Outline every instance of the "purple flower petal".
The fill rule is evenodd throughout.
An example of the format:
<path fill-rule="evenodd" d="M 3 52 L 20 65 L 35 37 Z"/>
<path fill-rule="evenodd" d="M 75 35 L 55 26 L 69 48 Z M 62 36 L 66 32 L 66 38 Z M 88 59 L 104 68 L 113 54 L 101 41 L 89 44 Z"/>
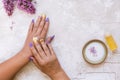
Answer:
<path fill-rule="evenodd" d="M 17 3 L 17 6 L 19 9 L 31 14 L 34 14 L 36 10 L 33 4 L 32 5 L 32 0 L 3 0 L 4 7 L 6 11 L 6 14 L 7 12 L 8 16 L 11 16 L 13 13 L 16 3 Z"/>
<path fill-rule="evenodd" d="M 3 0 L 4 7 L 9 17 L 10 16 L 14 13 L 13 12 L 15 6 L 16 0 Z"/>
<path fill-rule="evenodd" d="M 33 0 L 18 0 L 17 5 L 18 8 L 28 13 L 33 14 L 34 14 L 36 10 L 34 6 L 31 1 Z"/>

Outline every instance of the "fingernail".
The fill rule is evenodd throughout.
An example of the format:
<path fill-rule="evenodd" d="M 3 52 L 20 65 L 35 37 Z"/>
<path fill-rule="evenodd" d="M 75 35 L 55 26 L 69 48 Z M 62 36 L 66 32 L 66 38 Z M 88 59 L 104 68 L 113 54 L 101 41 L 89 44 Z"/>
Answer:
<path fill-rule="evenodd" d="M 46 44 L 50 44 L 53 39 L 54 39 L 55 35 L 54 35 L 52 36 L 51 36 L 49 41 L 46 42 Z"/>
<path fill-rule="evenodd" d="M 41 16 L 38 17 L 41 19 Z"/>
<path fill-rule="evenodd" d="M 34 23 L 34 19 L 32 19 L 32 23 Z"/>
<path fill-rule="evenodd" d="M 42 14 L 42 18 L 45 19 L 46 18 L 46 14 Z"/>
<path fill-rule="evenodd" d="M 33 61 L 33 57 L 29 57 L 29 60 L 32 61 Z"/>
<path fill-rule="evenodd" d="M 51 41 L 54 39 L 55 35 L 54 34 L 51 38 Z"/>
<path fill-rule="evenodd" d="M 32 43 L 29 43 L 29 46 L 30 48 L 34 46 L 33 45 Z"/>
<path fill-rule="evenodd" d="M 49 18 L 46 18 L 46 22 L 49 22 Z"/>

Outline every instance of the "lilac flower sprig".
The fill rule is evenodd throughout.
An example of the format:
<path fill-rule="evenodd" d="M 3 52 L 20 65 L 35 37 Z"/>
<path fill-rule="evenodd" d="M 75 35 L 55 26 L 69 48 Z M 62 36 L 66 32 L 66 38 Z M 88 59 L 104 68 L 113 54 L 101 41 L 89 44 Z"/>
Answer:
<path fill-rule="evenodd" d="M 17 5 L 18 8 L 28 13 L 33 14 L 34 14 L 36 10 L 33 4 L 32 5 L 32 0 L 18 0 Z"/>
<path fill-rule="evenodd" d="M 3 0 L 4 7 L 6 11 L 6 12 L 10 17 L 13 13 L 13 11 L 15 6 L 16 0 Z"/>
<path fill-rule="evenodd" d="M 16 4 L 17 4 L 17 6 L 19 9 L 31 14 L 34 14 L 36 10 L 33 4 L 32 5 L 32 0 L 3 0 L 4 7 L 6 11 L 6 14 L 7 12 L 8 16 L 11 16 L 12 15 Z"/>

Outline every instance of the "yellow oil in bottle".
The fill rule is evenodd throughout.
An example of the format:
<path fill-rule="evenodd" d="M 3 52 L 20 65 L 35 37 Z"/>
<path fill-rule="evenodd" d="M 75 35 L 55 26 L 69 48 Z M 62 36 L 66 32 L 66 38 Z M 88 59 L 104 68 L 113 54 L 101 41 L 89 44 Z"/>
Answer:
<path fill-rule="evenodd" d="M 107 34 L 106 36 L 105 34 L 105 38 L 108 46 L 112 52 L 116 52 L 116 51 L 118 47 L 112 35 L 111 34 Z"/>

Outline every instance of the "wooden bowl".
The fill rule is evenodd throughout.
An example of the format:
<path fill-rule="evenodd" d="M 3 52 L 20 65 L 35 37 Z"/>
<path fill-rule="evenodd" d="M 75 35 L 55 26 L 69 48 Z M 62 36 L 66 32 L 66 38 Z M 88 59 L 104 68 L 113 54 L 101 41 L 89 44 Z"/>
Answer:
<path fill-rule="evenodd" d="M 105 43 L 100 40 L 94 39 L 95 40 L 91 40 L 84 45 L 86 46 L 84 46 L 82 51 L 83 57 L 85 61 L 91 64 L 95 64 L 93 65 L 98 64 L 99 64 L 104 62 L 108 54 L 108 50 L 106 45 L 105 44 Z"/>

